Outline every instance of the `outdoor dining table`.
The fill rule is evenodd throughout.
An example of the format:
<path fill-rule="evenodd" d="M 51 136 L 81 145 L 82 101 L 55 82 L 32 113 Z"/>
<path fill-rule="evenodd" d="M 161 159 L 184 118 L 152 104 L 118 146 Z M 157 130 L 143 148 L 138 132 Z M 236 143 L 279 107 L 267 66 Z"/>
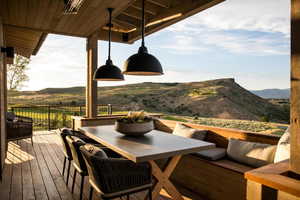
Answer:
<path fill-rule="evenodd" d="M 213 143 L 182 137 L 157 130 L 153 130 L 145 135 L 137 137 L 124 136 L 124 135 L 116 131 L 113 125 L 103 125 L 105 126 L 82 127 L 78 129 L 89 137 L 123 156 L 124 157 L 134 162 L 149 162 L 152 167 L 152 173 L 157 181 L 153 188 L 152 195 L 153 199 L 157 199 L 160 193 L 161 189 L 165 189 L 168 194 L 174 199 L 179 200 L 183 200 L 182 196 L 178 191 L 169 178 L 183 155 L 197 152 L 203 150 L 205 150 L 216 147 Z M 154 160 L 169 158 L 169 161 L 164 169 L 160 168 Z"/>

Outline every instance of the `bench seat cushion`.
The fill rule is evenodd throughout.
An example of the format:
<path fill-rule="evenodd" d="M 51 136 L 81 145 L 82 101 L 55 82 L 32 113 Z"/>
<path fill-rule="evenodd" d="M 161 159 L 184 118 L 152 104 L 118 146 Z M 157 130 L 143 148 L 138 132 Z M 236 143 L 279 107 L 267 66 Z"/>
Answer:
<path fill-rule="evenodd" d="M 260 143 L 251 142 L 234 139 L 230 138 L 227 150 L 227 156 L 231 159 L 238 162 L 254 167 L 260 167 L 274 162 L 274 158 L 276 149 L 276 145 L 272 145 Z"/>
<path fill-rule="evenodd" d="M 280 162 L 284 160 L 290 159 L 290 129 L 289 127 L 281 137 L 278 143 L 277 148 L 275 155 L 274 161 L 275 163 Z"/>
<path fill-rule="evenodd" d="M 226 149 L 224 148 L 214 148 L 212 149 L 204 150 L 193 154 L 202 158 L 206 158 L 205 159 L 216 161 L 214 160 L 219 160 L 225 157 L 226 155 Z"/>

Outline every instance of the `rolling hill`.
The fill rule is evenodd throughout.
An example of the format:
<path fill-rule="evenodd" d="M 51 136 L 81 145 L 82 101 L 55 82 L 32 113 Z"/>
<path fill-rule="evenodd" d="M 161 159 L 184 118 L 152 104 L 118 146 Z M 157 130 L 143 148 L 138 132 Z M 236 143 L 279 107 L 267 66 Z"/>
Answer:
<path fill-rule="evenodd" d="M 288 120 L 289 115 L 282 107 L 273 104 L 262 98 L 257 96 L 240 86 L 232 79 L 219 79 L 201 82 L 181 83 L 150 83 L 150 82 L 120 86 L 98 88 L 98 104 L 114 104 L 114 109 L 123 110 L 144 110 L 152 112 L 156 112 L 169 113 L 192 116 L 221 118 L 230 119 L 261 120 L 268 120 L 280 122 Z M 15 105 L 32 104 L 30 105 L 41 104 L 83 104 L 85 101 L 85 87 L 74 87 L 72 88 L 49 88 L 38 91 L 30 92 L 9 92 L 9 103 Z"/>
<path fill-rule="evenodd" d="M 266 99 L 289 99 L 290 97 L 290 90 L 289 88 L 287 89 L 272 89 L 256 90 L 252 90 L 251 92 L 258 96 L 259 96 Z"/>

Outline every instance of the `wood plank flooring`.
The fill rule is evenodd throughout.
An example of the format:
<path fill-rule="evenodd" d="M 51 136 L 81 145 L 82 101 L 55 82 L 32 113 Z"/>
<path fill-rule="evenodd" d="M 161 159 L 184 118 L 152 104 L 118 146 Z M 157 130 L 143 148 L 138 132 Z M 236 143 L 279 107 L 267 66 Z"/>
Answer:
<path fill-rule="evenodd" d="M 32 146 L 30 139 L 25 139 L 12 142 L 9 142 L 6 163 L 4 169 L 4 177 L 2 183 L 0 183 L 0 199 L 5 200 L 75 200 L 79 199 L 79 190 L 81 178 L 78 174 L 76 179 L 74 193 L 71 193 L 71 187 L 73 179 L 74 169 L 75 168 L 71 167 L 69 183 L 70 184 L 66 185 L 66 172 L 64 177 L 62 176 L 63 160 L 64 159 L 59 138 L 54 131 L 41 131 L 34 133 L 33 144 Z M 145 192 L 130 195 L 130 200 L 141 200 L 145 199 Z M 84 194 L 83 199 L 88 200 L 89 187 L 88 180 L 86 176 L 84 187 Z M 166 193 L 162 192 L 159 198 L 161 200 L 169 199 Z M 93 200 L 100 199 L 95 193 Z M 195 196 L 192 198 L 184 198 L 187 199 L 201 199 Z"/>

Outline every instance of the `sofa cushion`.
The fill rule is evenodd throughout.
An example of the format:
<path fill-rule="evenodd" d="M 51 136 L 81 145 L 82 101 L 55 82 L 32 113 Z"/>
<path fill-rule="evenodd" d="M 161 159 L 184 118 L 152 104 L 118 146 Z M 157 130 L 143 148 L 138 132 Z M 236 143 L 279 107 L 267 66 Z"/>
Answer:
<path fill-rule="evenodd" d="M 195 153 L 194 154 L 194 155 L 210 160 L 214 161 L 219 160 L 225 157 L 226 155 L 226 149 L 224 148 L 215 148 L 211 149 L 205 150 Z"/>
<path fill-rule="evenodd" d="M 201 140 L 205 140 L 204 139 L 207 133 L 207 130 L 198 129 L 194 129 L 183 124 L 177 123 L 174 129 L 173 134 L 179 136 L 190 138 Z"/>
<path fill-rule="evenodd" d="M 251 142 L 234 139 L 230 138 L 227 150 L 227 155 L 230 159 L 255 167 L 260 167 L 274 162 L 274 158 L 276 149 L 276 145 L 272 145 L 260 143 Z"/>
<path fill-rule="evenodd" d="M 288 128 L 285 132 L 281 137 L 278 143 L 275 155 L 274 162 L 276 163 L 290 158 L 290 127 L 288 127 Z"/>

